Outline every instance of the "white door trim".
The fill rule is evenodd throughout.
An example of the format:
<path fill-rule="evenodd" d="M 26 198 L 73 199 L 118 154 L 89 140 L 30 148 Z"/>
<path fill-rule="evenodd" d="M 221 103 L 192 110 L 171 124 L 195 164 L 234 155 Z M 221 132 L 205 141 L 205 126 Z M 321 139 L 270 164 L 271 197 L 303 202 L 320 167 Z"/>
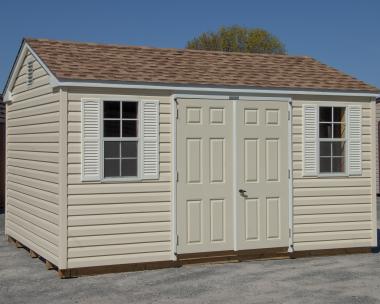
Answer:
<path fill-rule="evenodd" d="M 237 251 L 237 230 L 236 211 L 238 194 L 237 184 L 236 157 L 237 153 L 236 140 L 236 128 L 237 124 L 236 115 L 236 108 L 238 100 L 251 101 L 282 101 L 288 103 L 288 111 L 290 116 L 288 120 L 288 168 L 289 172 L 288 185 L 289 190 L 288 195 L 288 199 L 289 235 L 289 243 L 288 252 L 294 252 L 293 243 L 293 177 L 292 154 L 292 98 L 284 97 L 268 97 L 246 96 L 234 96 L 234 98 L 230 98 L 230 96 L 220 95 L 204 95 L 182 94 L 173 94 L 171 97 L 171 116 L 173 124 L 172 129 L 172 193 L 171 197 L 172 201 L 171 226 L 171 236 L 172 240 L 171 245 L 171 257 L 173 261 L 177 261 L 177 175 L 177 113 L 178 105 L 177 98 L 188 99 L 195 99 L 228 100 L 230 99 L 233 104 L 233 151 L 233 190 L 236 195 L 233 195 L 234 223 L 234 250 Z"/>
<path fill-rule="evenodd" d="M 171 198 L 172 202 L 171 223 L 171 260 L 176 261 L 177 257 L 176 253 L 177 253 L 177 209 L 177 110 L 178 106 L 175 95 L 172 95 L 171 100 L 171 110 L 172 132 L 172 160 L 171 158 L 172 164 L 172 185 Z"/>
<path fill-rule="evenodd" d="M 288 252 L 294 252 L 293 239 L 293 165 L 292 148 L 293 144 L 292 139 L 292 129 L 293 113 L 292 100 L 289 100 L 288 105 L 288 146 L 288 175 L 289 173 L 288 180 L 289 193 L 288 196 L 288 206 L 289 210 L 288 212 L 289 220 L 288 218 L 289 230 L 289 243 Z"/>
<path fill-rule="evenodd" d="M 234 246 L 234 251 L 237 251 L 238 246 L 237 241 L 238 226 L 237 219 L 237 195 L 236 195 L 238 187 L 237 184 L 237 136 L 236 138 L 237 130 L 237 121 L 236 117 L 237 113 L 237 100 L 232 100 L 233 104 L 233 129 L 232 140 L 233 144 L 232 153 L 233 161 L 232 159 L 233 165 L 233 190 L 232 188 L 233 194 L 233 201 L 232 199 L 233 207 L 233 234 L 234 238 L 233 242 Z"/>

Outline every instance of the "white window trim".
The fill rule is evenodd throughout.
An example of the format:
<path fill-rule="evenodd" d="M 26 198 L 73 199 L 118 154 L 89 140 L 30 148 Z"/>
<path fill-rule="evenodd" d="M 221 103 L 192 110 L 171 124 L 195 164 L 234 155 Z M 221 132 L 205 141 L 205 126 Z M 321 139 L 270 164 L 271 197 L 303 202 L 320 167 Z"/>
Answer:
<path fill-rule="evenodd" d="M 143 158 L 141 146 L 143 138 L 142 140 L 141 134 L 142 134 L 141 130 L 143 126 L 142 121 L 141 100 L 132 98 L 122 98 L 113 97 L 109 98 L 102 98 L 100 107 L 101 111 L 100 128 L 100 137 L 101 147 L 100 149 L 101 153 L 100 157 L 100 161 L 101 183 L 114 183 L 121 182 L 119 183 L 130 182 L 137 182 L 142 181 L 142 156 Z M 104 114 L 103 110 L 105 101 L 133 102 L 138 102 L 138 112 L 137 116 L 138 124 L 138 128 L 137 137 L 133 137 L 126 139 L 116 138 L 107 138 L 107 141 L 138 141 L 137 162 L 137 176 L 133 177 L 104 177 L 104 147 L 105 137 L 103 136 L 104 124 Z"/>
<path fill-rule="evenodd" d="M 346 104 L 333 103 L 333 104 L 329 103 L 325 103 L 323 104 L 318 104 L 317 107 L 317 138 L 318 142 L 317 147 L 317 176 L 322 178 L 339 177 L 347 177 L 349 176 L 348 171 L 348 151 L 347 147 L 348 139 L 347 130 L 348 116 L 347 111 L 348 105 Z M 339 107 L 344 107 L 345 109 L 345 135 L 344 140 L 339 140 L 345 142 L 345 150 L 344 157 L 345 163 L 344 168 L 344 172 L 339 172 L 321 173 L 320 170 L 320 143 L 321 141 L 332 142 L 329 140 L 321 140 L 320 137 L 320 108 L 323 107 L 332 107 L 330 108 Z"/>

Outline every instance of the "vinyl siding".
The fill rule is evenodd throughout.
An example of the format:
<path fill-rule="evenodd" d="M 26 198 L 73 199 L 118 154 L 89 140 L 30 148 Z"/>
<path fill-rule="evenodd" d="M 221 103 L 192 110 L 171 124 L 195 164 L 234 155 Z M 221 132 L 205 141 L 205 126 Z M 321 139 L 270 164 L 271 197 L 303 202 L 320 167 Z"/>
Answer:
<path fill-rule="evenodd" d="M 360 102 L 362 106 L 362 162 L 363 170 L 361 176 L 321 177 L 304 177 L 302 172 L 303 146 L 302 104 L 322 104 L 318 101 L 306 100 L 294 100 L 293 105 L 293 143 L 292 147 L 293 151 L 293 235 L 294 247 L 296 251 L 307 250 L 372 246 L 374 242 L 374 230 L 376 226 L 373 220 L 374 207 L 373 203 L 372 180 L 373 173 L 372 169 L 376 161 L 371 156 L 375 147 L 372 143 L 372 115 L 370 102 Z M 355 104 L 359 102 L 352 101 L 340 101 L 339 104 Z"/>
<path fill-rule="evenodd" d="M 49 76 L 31 54 L 27 54 L 12 89 L 13 102 L 7 105 L 7 151 L 7 197 L 6 220 L 6 233 L 19 241 L 54 264 L 58 265 L 59 223 L 59 185 L 58 181 L 59 155 L 59 95 L 52 90 L 49 83 Z M 33 60 L 34 78 L 32 85 L 27 86 L 27 64 L 28 60 Z"/>
<path fill-rule="evenodd" d="M 83 91 L 71 89 L 68 94 L 68 268 L 159 261 L 171 259 L 171 120 L 171 109 L 170 98 L 166 96 L 158 96 L 141 92 L 135 93 L 128 91 L 102 90 Z M 81 119 L 80 106 L 81 98 L 92 97 L 117 99 L 117 95 L 127 95 L 133 100 L 151 99 L 160 101 L 160 180 L 152 180 L 129 182 L 108 182 L 94 183 L 81 181 Z"/>

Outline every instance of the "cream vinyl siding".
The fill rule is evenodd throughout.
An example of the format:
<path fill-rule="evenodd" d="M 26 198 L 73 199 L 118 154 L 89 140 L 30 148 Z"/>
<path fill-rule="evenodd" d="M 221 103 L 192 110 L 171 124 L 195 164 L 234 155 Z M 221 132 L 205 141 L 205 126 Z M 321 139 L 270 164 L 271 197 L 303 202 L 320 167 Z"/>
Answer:
<path fill-rule="evenodd" d="M 7 105 L 7 195 L 6 222 L 6 233 L 19 241 L 54 264 L 58 265 L 59 223 L 59 179 L 59 93 L 54 93 L 49 84 L 49 76 L 31 54 L 27 54 L 24 60 L 12 90 L 13 102 Z M 27 85 L 27 65 L 28 61 L 33 61 L 33 85 Z"/>
<path fill-rule="evenodd" d="M 148 92 L 139 92 L 108 90 L 93 90 L 93 92 L 76 90 L 70 90 L 68 94 L 68 257 L 68 268 L 170 260 L 171 256 L 171 114 L 171 105 L 169 96 L 158 96 Z M 117 95 L 127 96 L 128 100 L 160 100 L 160 171 L 159 180 L 108 182 L 81 182 L 81 98 L 87 98 L 114 99 L 123 98 Z"/>
<path fill-rule="evenodd" d="M 376 148 L 372 145 L 371 108 L 370 101 L 360 102 L 347 100 L 343 101 L 331 102 L 331 104 L 347 105 L 362 104 L 362 176 L 318 177 L 304 177 L 302 171 L 303 127 L 302 104 L 328 105 L 328 101 L 321 102 L 309 100 L 293 100 L 293 194 L 294 198 L 293 207 L 293 235 L 294 247 L 296 251 L 306 250 L 355 247 L 367 247 L 373 245 L 375 224 L 373 217 L 374 208 L 372 197 L 372 168 L 377 161 L 371 157 L 372 149 Z"/>

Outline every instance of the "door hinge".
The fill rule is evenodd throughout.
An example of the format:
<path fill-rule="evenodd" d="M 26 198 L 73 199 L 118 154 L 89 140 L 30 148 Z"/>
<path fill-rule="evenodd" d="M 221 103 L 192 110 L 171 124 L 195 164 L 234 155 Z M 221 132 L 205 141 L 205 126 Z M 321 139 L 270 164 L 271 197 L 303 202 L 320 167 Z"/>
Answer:
<path fill-rule="evenodd" d="M 290 110 L 288 110 L 288 120 L 290 120 Z"/>
<path fill-rule="evenodd" d="M 179 110 L 177 107 L 176 112 L 176 118 L 178 121 L 179 115 Z"/>
<path fill-rule="evenodd" d="M 288 179 L 290 179 L 290 169 L 288 169 Z"/>
<path fill-rule="evenodd" d="M 179 244 L 179 235 L 177 235 L 176 241 L 177 247 Z"/>
<path fill-rule="evenodd" d="M 289 239 L 291 236 L 291 229 L 289 227 Z"/>
<path fill-rule="evenodd" d="M 179 172 L 177 170 L 176 179 L 177 183 L 179 180 Z"/>

